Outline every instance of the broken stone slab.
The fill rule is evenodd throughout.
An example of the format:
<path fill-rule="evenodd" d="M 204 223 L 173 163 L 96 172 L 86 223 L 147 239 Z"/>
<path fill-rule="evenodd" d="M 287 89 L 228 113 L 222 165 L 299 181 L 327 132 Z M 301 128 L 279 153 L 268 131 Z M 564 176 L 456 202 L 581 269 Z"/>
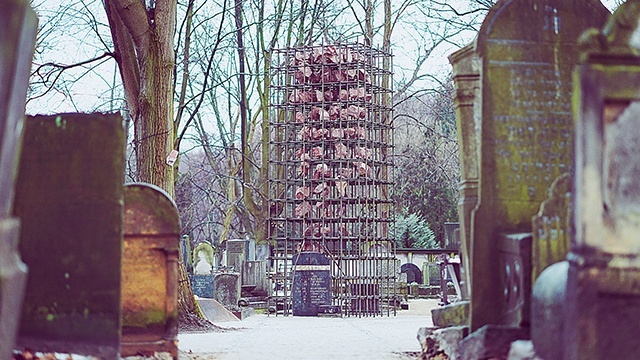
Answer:
<path fill-rule="evenodd" d="M 421 346 L 422 352 L 422 359 L 451 359 L 453 360 L 458 358 L 458 350 L 460 342 L 468 335 L 469 328 L 466 326 L 451 326 L 453 327 L 441 328 L 433 328 L 429 327 L 421 328 L 418 331 L 417 338 Z"/>
<path fill-rule="evenodd" d="M 213 323 L 225 322 L 234 321 L 240 321 L 240 319 L 233 313 L 224 307 L 224 306 L 214 299 L 200 298 L 196 296 L 196 300 L 206 318 Z"/>
<path fill-rule="evenodd" d="M 240 299 L 241 292 L 240 277 L 240 273 L 217 273 L 214 278 L 214 299 L 216 300 L 226 308 L 231 311 L 239 311 L 238 303 Z"/>
<path fill-rule="evenodd" d="M 435 327 L 464 326 L 468 326 L 469 322 L 469 312 L 470 306 L 469 301 L 460 301 L 455 303 L 449 304 L 441 307 L 435 308 L 431 310 L 432 318 Z"/>
<path fill-rule="evenodd" d="M 466 360 L 480 360 L 496 358 L 503 359 L 507 356 L 511 346 L 511 343 L 517 340 L 529 340 L 529 330 L 525 328 L 503 325 L 486 325 L 472 333 L 461 341 L 459 347 L 459 359 Z"/>

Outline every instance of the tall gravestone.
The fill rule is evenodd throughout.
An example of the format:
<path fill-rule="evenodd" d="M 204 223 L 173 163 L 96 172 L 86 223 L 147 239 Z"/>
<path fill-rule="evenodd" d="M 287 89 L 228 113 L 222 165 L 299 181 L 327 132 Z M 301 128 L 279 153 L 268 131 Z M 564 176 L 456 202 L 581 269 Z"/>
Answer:
<path fill-rule="evenodd" d="M 569 257 L 563 359 L 636 359 L 640 353 L 640 343 L 636 340 L 640 329 L 640 243 L 640 156 L 640 45 L 637 38 L 640 31 L 640 2 L 629 1 L 619 7 L 601 31 L 591 30 L 583 36 L 584 63 L 576 69 L 576 122 L 577 140 L 576 153 L 574 229 Z"/>
<path fill-rule="evenodd" d="M 480 85 L 479 63 L 475 50 L 475 42 L 474 42 L 451 54 L 449 60 L 453 67 L 454 95 L 454 103 L 456 114 L 457 131 L 460 157 L 460 175 L 458 211 L 459 216 L 461 241 L 460 248 L 462 267 L 462 280 L 467 298 L 470 291 L 470 280 L 471 258 L 470 254 L 472 247 L 471 215 L 477 204 L 478 200 L 479 172 L 479 135 L 480 108 L 478 92 Z"/>
<path fill-rule="evenodd" d="M 302 252 L 293 256 L 293 264 L 292 305 L 292 311 L 294 316 L 317 316 L 320 310 L 320 306 L 327 305 L 331 305 L 331 285 L 330 262 L 326 256 L 320 253 L 310 252 Z"/>
<path fill-rule="evenodd" d="M 23 147 L 16 185 L 14 213 L 22 222 L 19 247 L 24 261 L 30 268 L 18 339 L 19 344 L 36 350 L 45 348 L 52 351 L 85 354 L 112 359 L 118 357 L 121 337 L 121 276 L 125 132 L 122 118 L 117 114 L 62 114 L 58 115 L 29 117 L 25 120 Z"/>
<path fill-rule="evenodd" d="M 27 270 L 18 253 L 18 243 L 20 223 L 18 219 L 10 216 L 14 198 L 14 183 L 18 161 L 23 124 L 26 93 L 37 28 L 37 19 L 27 0 L 8 0 L 0 2 L 2 9 L 0 16 L 0 43 L 2 47 L 0 54 L 0 80 L 3 85 L 0 89 L 0 358 L 10 358 L 16 335 L 26 280 Z"/>
<path fill-rule="evenodd" d="M 214 283 L 213 264 L 215 251 L 210 243 L 202 242 L 196 245 L 192 253 L 193 255 L 193 274 L 189 275 L 191 285 L 194 295 L 205 298 L 214 298 Z"/>
<path fill-rule="evenodd" d="M 136 183 L 126 185 L 124 192 L 124 232 L 122 274 L 122 356 L 132 356 L 140 353 L 167 352 L 177 359 L 178 305 L 178 269 L 180 229 L 178 211 L 176 205 L 166 192 L 159 188 L 150 184 Z"/>
<path fill-rule="evenodd" d="M 571 107 L 572 68 L 578 62 L 577 39 L 585 29 L 603 24 L 609 11 L 597 0 L 509 0 L 499 2 L 490 10 L 478 34 L 476 50 L 480 63 L 481 88 L 479 92 L 481 103 L 479 149 L 480 158 L 479 177 L 479 202 L 472 214 L 473 243 L 471 253 L 471 327 L 472 331 L 486 324 L 510 324 L 508 302 L 512 295 L 507 284 L 520 282 L 508 278 L 514 276 L 531 276 L 509 270 L 498 258 L 501 234 L 531 232 L 531 218 L 537 211 L 554 179 L 573 168 L 573 133 Z M 527 237 L 508 237 L 506 239 L 516 241 Z M 525 248 L 516 244 L 508 244 L 512 248 Z"/>

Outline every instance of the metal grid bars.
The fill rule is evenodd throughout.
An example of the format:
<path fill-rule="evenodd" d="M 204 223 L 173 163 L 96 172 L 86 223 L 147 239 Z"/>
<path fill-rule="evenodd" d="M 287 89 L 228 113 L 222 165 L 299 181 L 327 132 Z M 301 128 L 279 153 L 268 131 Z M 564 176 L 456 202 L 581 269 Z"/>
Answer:
<path fill-rule="evenodd" d="M 271 110 L 269 176 L 270 240 L 273 245 L 271 277 L 273 284 L 272 304 L 286 315 L 290 313 L 293 272 L 292 255 L 301 252 L 320 252 L 331 260 L 331 311 L 339 310 L 343 316 L 370 316 L 396 314 L 396 275 L 398 269 L 393 242 L 389 238 L 389 228 L 392 224 L 390 188 L 392 179 L 393 128 L 391 123 L 392 59 L 391 54 L 360 44 L 286 48 L 274 51 L 272 59 L 270 97 Z"/>

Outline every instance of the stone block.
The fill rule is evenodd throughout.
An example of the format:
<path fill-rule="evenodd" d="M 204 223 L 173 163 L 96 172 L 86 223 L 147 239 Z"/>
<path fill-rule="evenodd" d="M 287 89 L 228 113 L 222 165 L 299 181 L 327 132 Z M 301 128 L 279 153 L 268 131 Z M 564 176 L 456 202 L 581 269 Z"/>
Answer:
<path fill-rule="evenodd" d="M 471 360 L 502 359 L 506 358 L 511 347 L 511 343 L 517 340 L 529 340 L 529 333 L 528 329 L 517 327 L 501 325 L 486 325 L 472 333 L 461 341 L 459 347 L 459 359 L 464 360 Z"/>
<path fill-rule="evenodd" d="M 122 118 L 116 114 L 58 114 L 60 115 L 28 117 L 25 122 L 21 159 L 17 177 L 14 213 L 22 222 L 19 247 L 23 260 L 29 268 L 27 287 L 18 339 L 19 345 L 37 350 L 45 347 L 53 351 L 92 355 L 112 359 L 119 355 L 121 332 L 121 282 L 124 160 L 125 136 Z"/>
<path fill-rule="evenodd" d="M 538 356 L 537 355 L 534 349 L 532 341 L 522 340 L 518 340 L 511 343 L 509 352 L 507 356 L 507 360 L 550 360 L 546 358 L 544 359 Z"/>
<path fill-rule="evenodd" d="M 319 311 L 319 306 L 324 305 L 331 305 L 331 287 L 330 260 L 324 255 L 320 253 L 310 252 L 304 252 L 293 256 L 293 262 L 295 265 L 293 269 L 292 302 L 293 316 L 316 316 Z"/>
<path fill-rule="evenodd" d="M 233 311 L 237 311 L 241 293 L 240 274 L 238 273 L 217 273 L 214 278 L 214 299 L 216 300 L 226 308 Z"/>
<path fill-rule="evenodd" d="M 422 359 L 449 359 L 454 360 L 458 358 L 458 351 L 460 342 L 468 335 L 468 326 L 451 326 L 453 327 L 441 328 L 420 328 L 418 332 L 417 338 L 421 346 L 422 352 Z"/>
<path fill-rule="evenodd" d="M 439 307 L 431 310 L 432 318 L 435 327 L 462 326 L 468 326 L 469 322 L 469 312 L 470 306 L 469 301 L 462 301 Z"/>

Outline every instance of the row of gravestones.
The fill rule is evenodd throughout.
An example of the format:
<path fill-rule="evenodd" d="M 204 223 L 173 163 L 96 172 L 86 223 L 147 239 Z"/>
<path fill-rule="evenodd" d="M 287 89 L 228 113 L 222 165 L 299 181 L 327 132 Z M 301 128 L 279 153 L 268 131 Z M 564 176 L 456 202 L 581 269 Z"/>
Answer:
<path fill-rule="evenodd" d="M 25 98 L 37 27 L 37 18 L 26 0 L 3 0 L 0 16 L 0 79 L 4 85 L 0 90 L 0 235 L 0 358 L 10 358 L 14 349 L 25 347 L 38 351 L 86 354 L 108 359 L 154 351 L 168 352 L 176 360 L 178 319 L 177 296 L 179 218 L 175 204 L 161 189 L 145 184 L 123 185 L 125 134 L 122 118 L 114 114 L 38 116 L 24 119 Z"/>
<path fill-rule="evenodd" d="M 449 56 L 454 69 L 455 101 L 461 161 L 460 214 L 463 262 L 470 299 L 470 334 L 460 344 L 460 359 L 506 356 L 505 347 L 493 350 L 503 353 L 489 354 L 487 339 L 501 337 L 507 345 L 513 340 L 530 337 L 529 325 L 536 349 L 546 359 L 633 359 L 640 351 L 640 347 L 634 337 L 640 329 L 638 321 L 627 321 L 640 315 L 640 248 L 637 238 L 640 228 L 640 129 L 637 122 L 640 111 L 640 50 L 636 38 L 639 31 L 640 5 L 637 1 L 628 1 L 612 16 L 598 0 L 510 0 L 499 2 L 490 10 L 474 43 Z M 548 266 L 568 258 L 568 264 Z M 531 291 L 534 281 L 534 297 L 531 305 Z"/>

